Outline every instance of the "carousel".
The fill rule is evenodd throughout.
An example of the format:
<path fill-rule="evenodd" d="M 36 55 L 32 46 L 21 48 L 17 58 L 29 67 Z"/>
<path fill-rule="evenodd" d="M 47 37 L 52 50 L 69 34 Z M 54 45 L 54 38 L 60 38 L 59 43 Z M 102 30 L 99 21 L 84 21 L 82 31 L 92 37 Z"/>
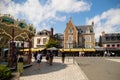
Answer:
<path fill-rule="evenodd" d="M 24 21 L 26 20 L 22 20 L 14 19 L 14 17 L 8 14 L 1 15 L 0 13 L 0 62 L 2 62 L 4 60 L 5 56 L 5 51 L 3 50 L 7 49 L 8 50 L 7 59 L 6 61 L 8 61 L 9 66 L 12 67 L 14 66 L 14 55 L 18 54 L 15 52 L 16 50 L 15 42 L 17 41 L 21 41 L 23 42 L 22 49 L 24 49 L 24 42 L 28 42 L 28 50 L 29 48 L 27 62 L 29 65 L 31 61 L 31 55 L 32 39 L 33 35 L 34 37 L 35 32 L 35 28 L 32 26 L 34 25 L 28 24 Z M 19 52 L 19 49 L 18 50 Z"/>

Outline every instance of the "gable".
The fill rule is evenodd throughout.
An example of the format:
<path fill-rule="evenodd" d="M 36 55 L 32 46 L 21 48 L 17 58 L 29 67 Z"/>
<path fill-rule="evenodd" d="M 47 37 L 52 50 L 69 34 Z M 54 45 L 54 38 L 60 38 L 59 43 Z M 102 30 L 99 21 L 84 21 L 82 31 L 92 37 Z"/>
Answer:
<path fill-rule="evenodd" d="M 75 26 L 71 20 L 66 24 L 66 28 L 64 32 L 64 33 L 68 32 L 68 34 L 71 29 L 74 33 L 75 32 L 77 31 L 77 30 Z"/>

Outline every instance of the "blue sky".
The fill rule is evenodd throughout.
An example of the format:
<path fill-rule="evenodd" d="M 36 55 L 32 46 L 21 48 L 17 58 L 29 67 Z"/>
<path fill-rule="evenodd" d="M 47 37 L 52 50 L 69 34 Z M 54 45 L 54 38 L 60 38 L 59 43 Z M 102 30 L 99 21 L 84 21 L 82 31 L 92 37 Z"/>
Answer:
<path fill-rule="evenodd" d="M 120 0 L 0 0 L 0 13 L 3 14 L 10 14 L 19 19 L 19 20 L 24 19 L 25 19 L 27 23 L 33 24 L 37 31 L 39 31 L 43 29 L 48 29 L 49 31 L 51 27 L 53 27 L 55 33 L 63 33 L 66 27 L 66 24 L 69 20 L 71 16 L 73 21 L 74 25 L 84 25 L 91 24 L 92 21 L 94 21 L 95 37 L 97 40 L 102 31 L 104 31 L 107 33 L 112 33 L 119 32 L 120 34 Z"/>

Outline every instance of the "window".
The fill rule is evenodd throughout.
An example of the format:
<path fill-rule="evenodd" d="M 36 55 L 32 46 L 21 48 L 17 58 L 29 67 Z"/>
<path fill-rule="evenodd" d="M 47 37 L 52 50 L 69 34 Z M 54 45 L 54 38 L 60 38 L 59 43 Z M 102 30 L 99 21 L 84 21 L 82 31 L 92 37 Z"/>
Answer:
<path fill-rule="evenodd" d="M 69 48 L 73 48 L 73 44 L 71 44 L 70 43 Z"/>
<path fill-rule="evenodd" d="M 68 42 L 71 43 L 73 42 L 73 37 L 74 36 L 70 35 L 68 37 Z"/>
<path fill-rule="evenodd" d="M 112 47 L 115 47 L 114 43 L 113 45 L 112 43 Z"/>
<path fill-rule="evenodd" d="M 106 39 L 106 41 L 110 41 L 110 37 L 107 36 Z"/>
<path fill-rule="evenodd" d="M 40 34 L 41 35 L 42 35 L 41 31 Z"/>
<path fill-rule="evenodd" d="M 47 31 L 46 34 L 47 35 L 48 35 Z"/>
<path fill-rule="evenodd" d="M 17 47 L 19 47 L 19 43 L 17 43 Z"/>
<path fill-rule="evenodd" d="M 117 37 L 113 36 L 112 35 L 111 40 L 115 40 L 116 38 Z"/>
<path fill-rule="evenodd" d="M 46 38 L 43 38 L 43 44 L 45 44 L 47 40 Z"/>
<path fill-rule="evenodd" d="M 93 33 L 93 30 L 91 28 L 90 33 Z"/>
<path fill-rule="evenodd" d="M 82 37 L 79 37 L 79 42 L 82 42 Z"/>
<path fill-rule="evenodd" d="M 24 45 L 24 43 L 21 43 L 21 47 L 25 46 Z"/>
<path fill-rule="evenodd" d="M 69 32 L 72 33 L 73 33 L 73 31 L 71 27 L 70 28 Z"/>
<path fill-rule="evenodd" d="M 86 33 L 90 33 L 90 31 L 89 27 L 87 27 L 86 32 Z"/>
<path fill-rule="evenodd" d="M 118 34 L 117 39 L 118 40 L 120 40 L 120 36 Z"/>
<path fill-rule="evenodd" d="M 86 48 L 91 48 L 91 45 L 88 45 L 87 43 Z"/>
<path fill-rule="evenodd" d="M 90 36 L 86 36 L 85 39 L 86 42 L 91 42 L 91 37 Z"/>
<path fill-rule="evenodd" d="M 109 43 L 107 46 L 108 47 L 110 47 Z"/>
<path fill-rule="evenodd" d="M 120 44 L 117 44 L 117 47 L 120 47 Z"/>
<path fill-rule="evenodd" d="M 37 44 L 40 44 L 40 39 L 37 39 Z"/>

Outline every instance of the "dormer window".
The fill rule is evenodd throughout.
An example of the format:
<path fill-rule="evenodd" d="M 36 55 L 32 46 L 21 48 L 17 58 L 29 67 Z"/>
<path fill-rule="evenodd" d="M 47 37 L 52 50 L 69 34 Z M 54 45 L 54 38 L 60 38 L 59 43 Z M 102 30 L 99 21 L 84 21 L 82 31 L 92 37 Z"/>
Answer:
<path fill-rule="evenodd" d="M 47 31 L 46 34 L 47 36 Z"/>
<path fill-rule="evenodd" d="M 93 33 L 93 30 L 90 30 L 90 33 Z"/>
<path fill-rule="evenodd" d="M 87 27 L 86 32 L 86 33 L 90 33 L 90 31 L 89 27 Z"/>
<path fill-rule="evenodd" d="M 40 36 L 42 34 L 40 31 Z"/>
<path fill-rule="evenodd" d="M 83 32 L 80 28 L 79 33 L 83 33 Z"/>

